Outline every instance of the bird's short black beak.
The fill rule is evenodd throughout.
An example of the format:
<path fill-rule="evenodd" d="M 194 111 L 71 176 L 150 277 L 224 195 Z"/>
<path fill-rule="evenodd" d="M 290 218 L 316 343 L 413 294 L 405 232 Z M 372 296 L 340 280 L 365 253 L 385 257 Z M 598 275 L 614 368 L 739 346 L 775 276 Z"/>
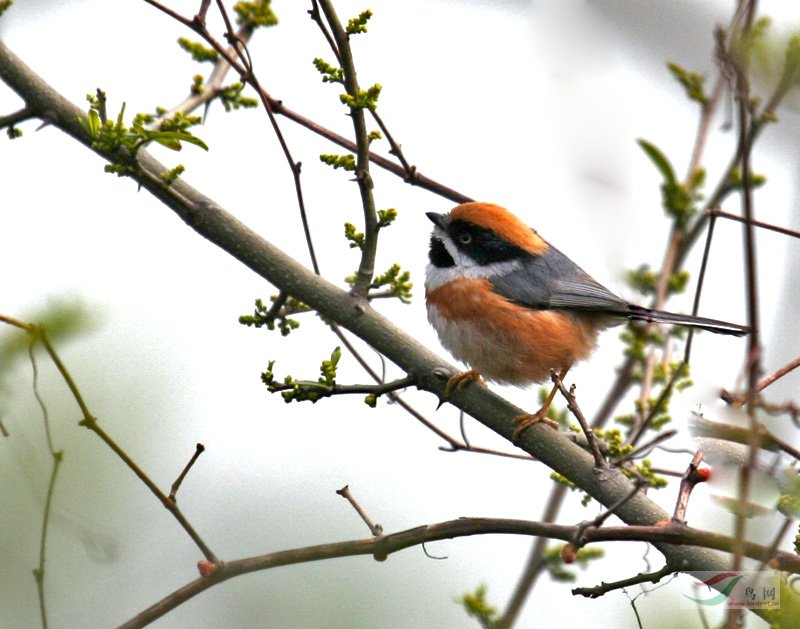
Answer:
<path fill-rule="evenodd" d="M 438 213 L 432 212 L 427 212 L 426 215 L 434 224 L 441 228 L 445 228 L 446 219 L 446 215 Z"/>

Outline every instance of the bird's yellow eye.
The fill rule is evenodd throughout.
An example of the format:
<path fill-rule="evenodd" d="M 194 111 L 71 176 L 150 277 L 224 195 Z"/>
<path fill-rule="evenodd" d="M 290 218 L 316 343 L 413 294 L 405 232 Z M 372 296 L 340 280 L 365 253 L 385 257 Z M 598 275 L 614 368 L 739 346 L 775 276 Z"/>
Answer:
<path fill-rule="evenodd" d="M 471 243 L 473 239 L 472 235 L 466 232 L 462 232 L 458 237 L 459 240 L 462 244 L 467 245 Z"/>

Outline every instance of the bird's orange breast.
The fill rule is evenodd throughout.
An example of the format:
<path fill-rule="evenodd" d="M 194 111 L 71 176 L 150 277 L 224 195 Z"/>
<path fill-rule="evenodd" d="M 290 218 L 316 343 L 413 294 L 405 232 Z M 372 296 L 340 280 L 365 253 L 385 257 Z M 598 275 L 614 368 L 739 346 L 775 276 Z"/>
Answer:
<path fill-rule="evenodd" d="M 519 385 L 546 381 L 551 369 L 562 370 L 587 357 L 595 347 L 597 328 L 590 319 L 555 310 L 537 310 L 518 305 L 493 292 L 490 280 L 483 278 L 476 279 L 458 278 L 426 293 L 429 320 L 438 333 L 443 345 L 457 358 L 465 362 L 489 380 Z"/>

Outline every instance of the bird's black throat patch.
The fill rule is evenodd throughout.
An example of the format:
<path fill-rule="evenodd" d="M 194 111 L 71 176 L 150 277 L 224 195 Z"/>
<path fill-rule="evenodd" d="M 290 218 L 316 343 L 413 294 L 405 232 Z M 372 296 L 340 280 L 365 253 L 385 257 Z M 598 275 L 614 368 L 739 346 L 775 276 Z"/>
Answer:
<path fill-rule="evenodd" d="M 432 236 L 430 240 L 429 259 L 432 264 L 438 268 L 446 268 L 455 266 L 455 263 L 453 259 L 446 249 L 442 241 L 438 238 Z"/>

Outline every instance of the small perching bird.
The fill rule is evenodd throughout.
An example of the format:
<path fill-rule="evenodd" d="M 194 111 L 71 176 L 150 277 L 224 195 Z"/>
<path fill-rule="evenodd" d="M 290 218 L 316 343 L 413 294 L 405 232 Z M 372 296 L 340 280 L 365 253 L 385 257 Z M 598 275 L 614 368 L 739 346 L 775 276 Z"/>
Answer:
<path fill-rule="evenodd" d="M 521 386 L 545 381 L 554 369 L 563 378 L 573 364 L 588 357 L 594 349 L 599 331 L 627 320 L 665 323 L 697 328 L 720 334 L 743 336 L 750 331 L 747 327 L 718 320 L 671 313 L 630 304 L 601 285 L 571 260 L 505 208 L 489 203 L 472 202 L 457 206 L 448 214 L 426 213 L 435 226 L 431 238 L 425 284 L 428 319 L 437 332 L 444 347 L 472 369 L 449 380 L 447 392 L 468 379 L 477 380 L 481 376 L 491 381 Z M 555 394 L 555 387 L 537 414 L 519 418 L 515 436 L 534 423 L 543 420 Z"/>

